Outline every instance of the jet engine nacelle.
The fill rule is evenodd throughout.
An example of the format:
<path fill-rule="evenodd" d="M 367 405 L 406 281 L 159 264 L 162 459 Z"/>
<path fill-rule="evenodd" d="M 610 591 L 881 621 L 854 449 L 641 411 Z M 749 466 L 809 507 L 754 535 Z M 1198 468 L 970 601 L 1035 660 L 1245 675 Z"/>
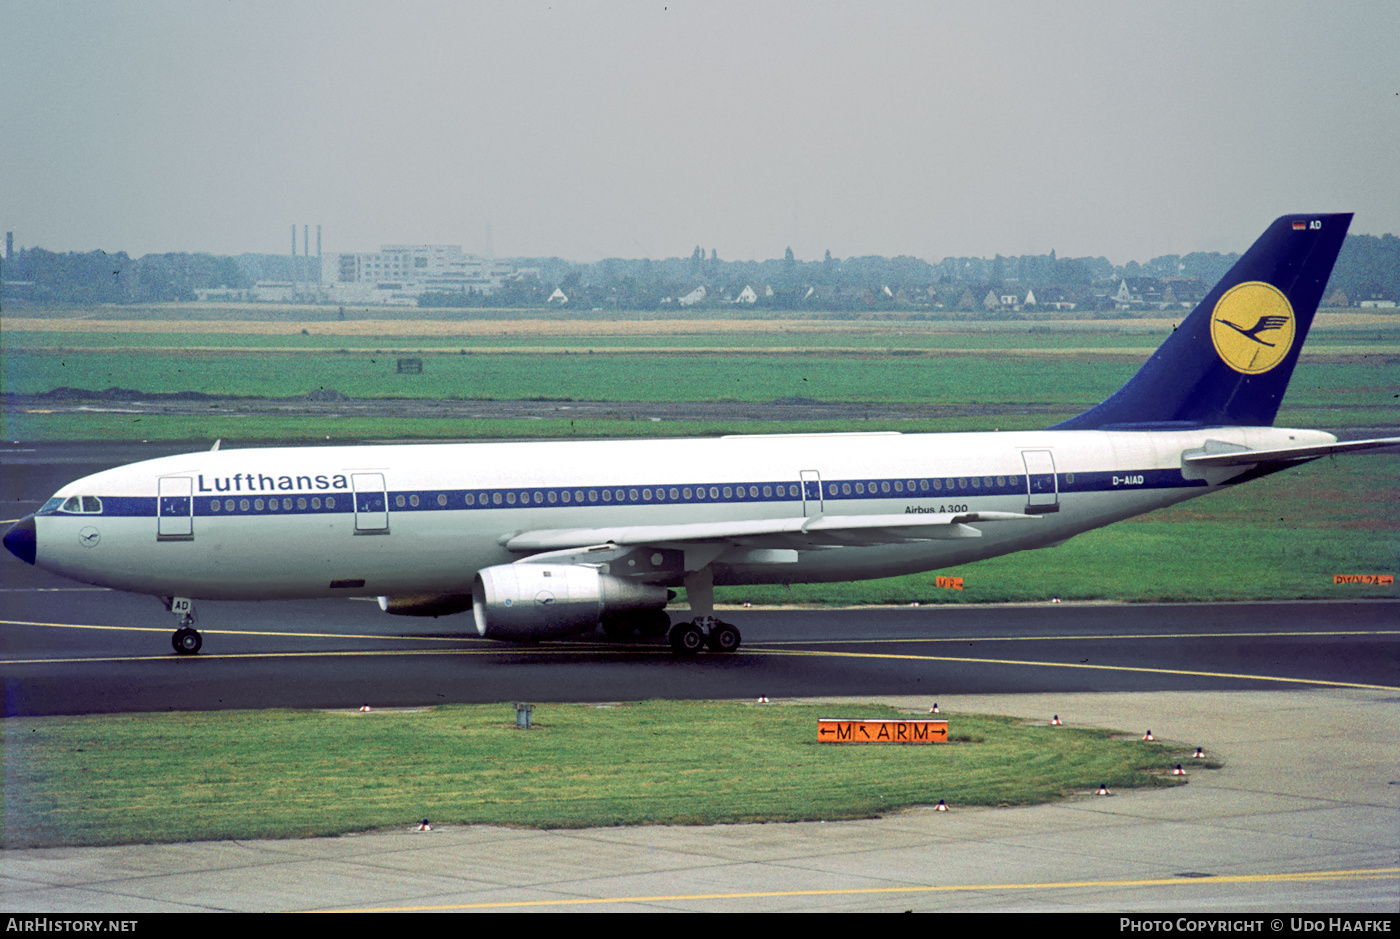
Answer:
<path fill-rule="evenodd" d="M 487 639 L 533 641 L 579 634 L 595 628 L 605 613 L 663 608 L 671 595 L 666 588 L 650 584 L 637 583 L 601 573 L 597 568 L 580 565 L 525 564 L 496 565 L 478 571 L 473 584 L 473 609 L 478 633 Z"/>

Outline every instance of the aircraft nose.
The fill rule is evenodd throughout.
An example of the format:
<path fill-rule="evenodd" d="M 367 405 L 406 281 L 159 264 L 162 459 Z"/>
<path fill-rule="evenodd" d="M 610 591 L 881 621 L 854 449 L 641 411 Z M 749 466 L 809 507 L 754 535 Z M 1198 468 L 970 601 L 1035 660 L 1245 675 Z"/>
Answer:
<path fill-rule="evenodd" d="M 34 516 L 30 515 L 16 522 L 5 534 L 3 538 L 4 547 L 21 560 L 31 565 L 35 564 L 37 549 L 37 540 Z"/>

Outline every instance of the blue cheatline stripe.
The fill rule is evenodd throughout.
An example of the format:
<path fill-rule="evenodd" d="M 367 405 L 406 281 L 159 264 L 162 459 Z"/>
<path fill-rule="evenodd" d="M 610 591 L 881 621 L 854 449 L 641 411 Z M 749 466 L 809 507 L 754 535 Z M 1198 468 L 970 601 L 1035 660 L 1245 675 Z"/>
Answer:
<path fill-rule="evenodd" d="M 416 512 L 569 507 L 602 508 L 620 505 L 632 506 L 697 504 L 789 503 L 802 501 L 804 486 L 800 481 L 611 486 L 529 487 L 466 489 L 393 490 L 388 493 L 389 512 Z M 979 496 L 1026 496 L 1028 487 L 1024 475 L 985 476 L 822 479 L 821 499 L 833 502 L 880 499 L 969 498 Z M 193 496 L 195 515 L 204 517 L 286 514 L 304 515 L 353 513 L 354 493 L 348 489 L 308 493 L 248 492 Z M 1186 480 L 1178 469 L 1097 471 L 1055 474 L 1055 487 L 1061 496 L 1075 493 L 1205 487 L 1205 480 Z M 112 517 L 155 517 L 157 498 L 103 496 L 101 515 Z M 807 481 L 808 501 L 818 501 L 815 481 Z M 182 509 L 167 507 L 167 515 L 183 515 Z M 190 497 L 166 497 L 178 501 Z M 39 514 L 63 514 L 50 510 Z"/>

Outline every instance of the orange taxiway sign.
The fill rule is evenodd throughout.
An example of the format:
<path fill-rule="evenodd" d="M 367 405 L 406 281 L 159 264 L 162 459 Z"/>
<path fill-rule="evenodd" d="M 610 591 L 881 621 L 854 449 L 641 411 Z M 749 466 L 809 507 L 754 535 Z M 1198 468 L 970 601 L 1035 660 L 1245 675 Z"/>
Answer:
<path fill-rule="evenodd" d="M 828 743 L 898 743 L 927 744 L 947 742 L 948 724 L 947 720 L 897 719 L 873 720 L 818 719 L 818 741 Z"/>

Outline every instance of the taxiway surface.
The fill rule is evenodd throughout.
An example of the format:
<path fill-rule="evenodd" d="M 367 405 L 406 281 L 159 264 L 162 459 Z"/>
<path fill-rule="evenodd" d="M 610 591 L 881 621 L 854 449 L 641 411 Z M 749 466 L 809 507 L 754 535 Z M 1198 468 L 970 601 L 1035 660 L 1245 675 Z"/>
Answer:
<path fill-rule="evenodd" d="M 310 708 L 380 707 L 502 701 L 571 701 L 783 697 L 826 695 L 949 695 L 1051 692 L 1261 689 L 1283 687 L 1390 687 L 1400 658 L 1400 604 L 1390 601 L 1127 605 L 1065 604 L 839 610 L 726 610 L 721 614 L 744 630 L 745 644 L 737 654 L 677 659 L 663 641 L 611 644 L 601 638 L 525 645 L 476 638 L 470 614 L 432 620 L 386 616 L 372 600 L 199 603 L 205 650 L 196 656 L 176 656 L 170 645 L 173 618 L 152 598 L 51 584 L 17 585 L 11 576 L 4 587 L 3 654 L 7 716 L 267 707 Z"/>

